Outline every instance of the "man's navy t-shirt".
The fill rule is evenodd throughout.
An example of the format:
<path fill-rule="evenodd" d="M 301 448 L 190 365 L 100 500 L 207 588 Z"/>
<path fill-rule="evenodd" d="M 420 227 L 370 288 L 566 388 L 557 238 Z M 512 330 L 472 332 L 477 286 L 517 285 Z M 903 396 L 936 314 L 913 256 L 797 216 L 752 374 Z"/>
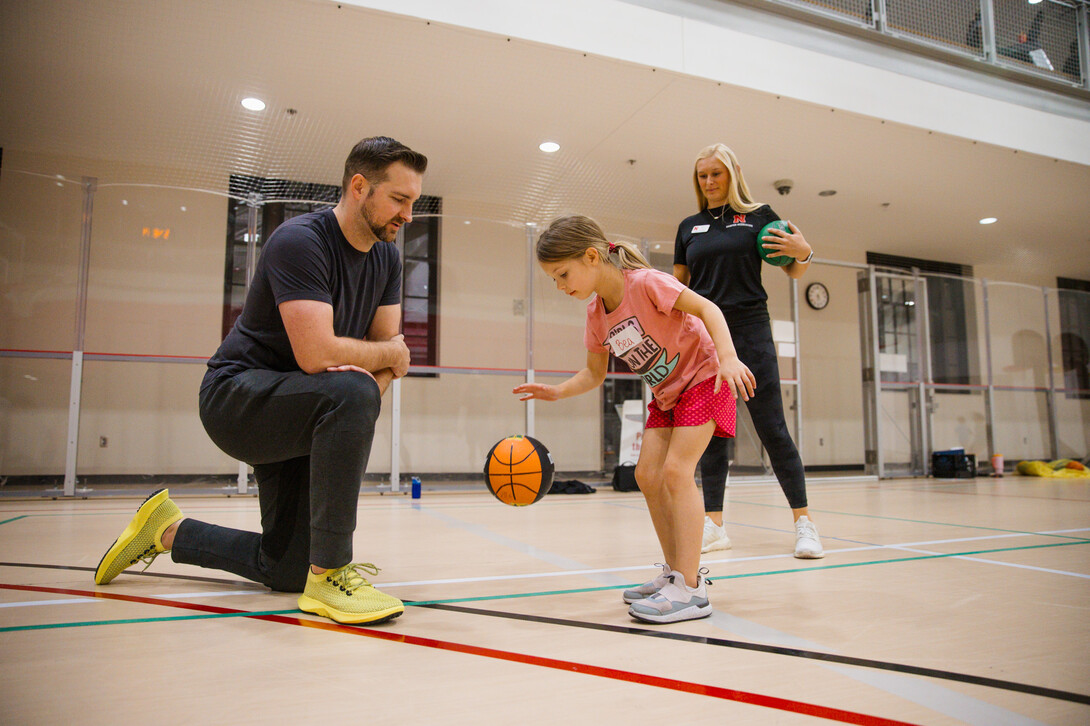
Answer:
<path fill-rule="evenodd" d="M 367 252 L 358 251 L 346 240 L 332 209 L 296 216 L 278 227 L 263 247 L 242 312 L 217 352 L 210 360 L 202 389 L 223 376 L 230 376 L 247 369 L 261 369 L 285 372 L 301 370 L 295 359 L 278 307 L 280 303 L 292 300 L 312 300 L 332 304 L 334 332 L 337 336 L 364 339 L 380 306 L 400 304 L 402 266 L 395 244 L 379 241 Z"/>
<path fill-rule="evenodd" d="M 780 218 L 767 204 L 751 212 L 738 214 L 729 207 L 715 208 L 716 217 L 707 209 L 682 221 L 678 229 L 675 243 L 674 264 L 687 266 L 690 273 L 688 288 L 719 305 L 729 326 L 768 319 L 767 294 L 760 280 L 764 264 L 757 248 L 757 234 L 765 224 Z"/>

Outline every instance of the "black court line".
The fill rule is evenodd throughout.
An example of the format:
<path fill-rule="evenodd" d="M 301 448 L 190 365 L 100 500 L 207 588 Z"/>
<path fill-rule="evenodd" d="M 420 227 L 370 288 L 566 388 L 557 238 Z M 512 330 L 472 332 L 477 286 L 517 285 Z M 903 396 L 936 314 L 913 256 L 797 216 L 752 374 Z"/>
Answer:
<path fill-rule="evenodd" d="M 960 682 L 1083 704 L 1090 705 L 1090 695 L 992 678 L 904 664 L 742 641 L 714 638 L 628 626 L 618 626 L 474 608 L 445 604 L 427 604 L 420 607 L 456 612 L 555 625 L 650 637 L 746 650 L 859 667 L 889 671 Z M 411 601 L 405 600 L 405 605 L 413 605 Z"/>
<path fill-rule="evenodd" d="M 961 682 L 1083 704 L 1090 705 L 1090 695 L 997 679 L 916 666 L 764 644 L 707 637 L 627 626 L 619 626 L 538 616 L 437 603 L 418 605 L 412 600 L 404 600 L 405 605 L 462 613 L 626 634 L 739 649 L 873 669 L 890 671 Z M 137 572 L 125 572 L 130 575 L 234 585 L 260 585 L 253 582 L 163 573 Z M 81 571 L 94 572 L 96 568 L 76 566 L 0 562 L 0 566 Z"/>
<path fill-rule="evenodd" d="M 269 590 L 259 583 L 246 580 L 235 580 L 197 576 L 165 573 L 158 573 L 139 571 L 125 571 L 125 575 L 193 581 L 232 585 L 247 585 Z M 39 569 L 53 569 L 77 571 L 95 572 L 97 568 L 91 567 L 9 562 L 0 562 L 0 567 L 17 567 Z"/>

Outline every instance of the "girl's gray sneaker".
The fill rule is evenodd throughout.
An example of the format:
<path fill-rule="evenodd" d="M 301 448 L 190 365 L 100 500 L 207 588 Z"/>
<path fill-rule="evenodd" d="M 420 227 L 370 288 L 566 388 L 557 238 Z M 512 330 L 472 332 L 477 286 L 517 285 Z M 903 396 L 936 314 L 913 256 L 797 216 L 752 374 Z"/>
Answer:
<path fill-rule="evenodd" d="M 662 567 L 662 573 L 658 575 L 653 579 L 643 584 L 631 589 L 626 589 L 623 593 L 623 598 L 624 602 L 630 604 L 648 597 L 657 592 L 670 581 L 672 570 L 669 565 L 661 563 L 656 563 L 656 566 Z"/>
<path fill-rule="evenodd" d="M 654 594 L 640 601 L 632 603 L 628 611 L 631 616 L 644 621 L 656 623 L 669 623 L 702 618 L 710 616 L 713 610 L 707 597 L 706 585 L 710 583 L 702 575 L 698 576 L 698 586 L 693 589 L 687 588 L 679 572 L 676 579 L 671 576 L 671 581 Z"/>

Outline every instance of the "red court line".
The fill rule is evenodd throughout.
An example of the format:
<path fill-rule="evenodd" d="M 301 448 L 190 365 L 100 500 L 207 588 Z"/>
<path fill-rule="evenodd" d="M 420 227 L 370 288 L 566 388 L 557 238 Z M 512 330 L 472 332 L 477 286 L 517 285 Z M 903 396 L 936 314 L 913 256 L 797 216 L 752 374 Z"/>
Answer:
<path fill-rule="evenodd" d="M 749 692 L 581 663 L 488 648 L 356 626 L 341 625 L 335 622 L 266 614 L 250 616 L 254 619 L 343 633 L 520 663 L 645 685 L 791 712 L 862 726 L 916 726 L 910 723 L 825 706 Z M 0 583 L 0 589 L 49 593 L 116 600 L 179 608 L 219 614 L 242 613 L 247 611 L 202 604 L 95 591 Z"/>

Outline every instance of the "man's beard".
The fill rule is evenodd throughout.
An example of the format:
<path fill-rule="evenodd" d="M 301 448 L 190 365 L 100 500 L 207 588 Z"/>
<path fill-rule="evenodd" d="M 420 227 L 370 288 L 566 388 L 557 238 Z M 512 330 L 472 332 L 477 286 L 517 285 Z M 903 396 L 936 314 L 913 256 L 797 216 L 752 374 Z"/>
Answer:
<path fill-rule="evenodd" d="M 391 231 L 387 229 L 388 224 L 393 221 L 392 219 L 384 224 L 377 224 L 365 202 L 361 209 L 361 213 L 364 221 L 377 239 L 386 242 L 395 242 L 398 230 Z"/>

